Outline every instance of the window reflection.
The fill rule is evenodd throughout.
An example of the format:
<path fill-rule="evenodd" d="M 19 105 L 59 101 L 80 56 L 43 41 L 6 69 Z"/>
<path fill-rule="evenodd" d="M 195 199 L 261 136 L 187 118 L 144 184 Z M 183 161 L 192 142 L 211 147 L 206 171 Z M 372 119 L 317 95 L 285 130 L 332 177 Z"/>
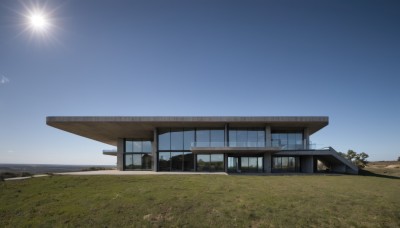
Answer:
<path fill-rule="evenodd" d="M 143 141 L 143 152 L 152 152 L 152 148 L 151 143 L 150 141 Z"/>
<path fill-rule="evenodd" d="M 300 168 L 299 161 L 299 157 L 287 156 L 275 156 L 273 157 L 272 158 L 272 171 L 275 172 L 299 172 Z"/>
<path fill-rule="evenodd" d="M 169 129 L 160 129 L 158 135 L 158 146 L 159 150 L 169 150 L 171 149 L 170 142 L 171 137 Z"/>
<path fill-rule="evenodd" d="M 184 139 L 183 136 L 184 136 L 183 131 L 182 129 L 172 129 L 171 132 L 171 150 L 183 150 Z"/>
<path fill-rule="evenodd" d="M 195 131 L 192 129 L 188 129 L 184 131 L 184 150 L 189 150 L 191 149 L 191 145 L 195 140 Z"/>
<path fill-rule="evenodd" d="M 158 155 L 159 160 L 158 165 L 158 170 L 161 171 L 194 171 L 194 155 L 190 152 L 184 152 L 180 151 L 178 152 L 174 151 L 176 152 L 159 152 Z"/>
<path fill-rule="evenodd" d="M 141 153 L 143 152 L 147 153 L 151 153 L 152 151 L 151 145 L 151 141 L 146 140 L 136 140 L 126 139 L 125 142 L 125 152 L 128 153 Z"/>
<path fill-rule="evenodd" d="M 133 152 L 133 142 L 131 141 L 125 141 L 125 152 Z"/>
<path fill-rule="evenodd" d="M 210 169 L 211 172 L 215 172 L 215 171 L 219 172 L 224 171 L 224 158 L 223 154 L 211 154 Z"/>
<path fill-rule="evenodd" d="M 261 128 L 232 128 L 230 129 L 229 130 L 229 146 L 232 147 L 265 147 L 265 130 Z"/>
<path fill-rule="evenodd" d="M 159 162 L 158 160 L 159 171 L 169 171 L 171 170 L 170 153 L 171 152 L 159 152 Z"/>
<path fill-rule="evenodd" d="M 137 153 L 133 154 L 125 154 L 125 160 L 124 169 L 127 170 L 151 170 L 152 168 L 152 156 L 151 154 L 143 153 Z"/>
<path fill-rule="evenodd" d="M 125 155 L 125 168 L 130 169 L 128 168 L 133 168 L 133 165 L 132 154 L 129 154 Z"/>
<path fill-rule="evenodd" d="M 284 150 L 299 150 L 304 149 L 303 142 L 303 134 L 301 133 L 272 133 L 272 146 L 275 147 L 280 147 Z"/>
<path fill-rule="evenodd" d="M 142 141 L 133 141 L 133 152 L 142 152 Z"/>
<path fill-rule="evenodd" d="M 194 171 L 194 155 L 190 152 L 184 152 L 183 165 L 183 170 L 186 171 Z"/>
<path fill-rule="evenodd" d="M 198 154 L 197 157 L 197 171 L 208 171 L 209 169 L 210 160 L 210 156 L 209 154 L 205 155 Z"/>
<path fill-rule="evenodd" d="M 183 171 L 183 152 L 171 152 L 171 170 L 174 171 Z"/>
<path fill-rule="evenodd" d="M 263 157 L 240 157 L 240 164 L 239 168 L 240 172 L 262 172 L 263 170 Z"/>
<path fill-rule="evenodd" d="M 220 130 L 216 129 L 217 130 L 210 130 L 210 146 L 213 147 L 223 147 L 224 145 L 224 130 Z"/>

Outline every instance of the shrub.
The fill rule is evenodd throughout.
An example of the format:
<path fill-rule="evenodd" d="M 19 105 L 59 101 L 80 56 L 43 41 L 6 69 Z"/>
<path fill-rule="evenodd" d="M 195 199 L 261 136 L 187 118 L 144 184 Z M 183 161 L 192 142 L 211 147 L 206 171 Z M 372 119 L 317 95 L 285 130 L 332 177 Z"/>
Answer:
<path fill-rule="evenodd" d="M 340 155 L 349 160 L 354 164 L 361 168 L 364 168 L 368 162 L 367 159 L 370 156 L 364 152 L 358 153 L 352 150 L 348 150 L 347 154 L 340 152 L 339 153 Z"/>

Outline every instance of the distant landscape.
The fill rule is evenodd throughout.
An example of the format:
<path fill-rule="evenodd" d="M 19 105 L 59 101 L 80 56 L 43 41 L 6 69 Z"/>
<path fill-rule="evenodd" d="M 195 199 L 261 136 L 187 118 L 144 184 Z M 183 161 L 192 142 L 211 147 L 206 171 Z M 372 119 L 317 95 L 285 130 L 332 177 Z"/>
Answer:
<path fill-rule="evenodd" d="M 106 165 L 70 165 L 48 164 L 1 164 L 0 162 L 0 173 L 9 173 L 20 174 L 24 173 L 35 174 L 54 173 L 67 172 L 73 172 L 92 169 L 95 168 L 113 169 L 116 166 Z"/>

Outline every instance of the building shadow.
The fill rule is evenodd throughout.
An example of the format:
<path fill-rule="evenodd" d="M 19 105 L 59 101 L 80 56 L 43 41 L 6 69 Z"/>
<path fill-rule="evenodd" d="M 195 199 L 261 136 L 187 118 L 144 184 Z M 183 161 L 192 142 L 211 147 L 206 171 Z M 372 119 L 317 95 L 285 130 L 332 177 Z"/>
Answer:
<path fill-rule="evenodd" d="M 380 174 L 374 173 L 367 170 L 360 169 L 359 171 L 359 175 L 366 176 L 371 176 L 384 178 L 393 179 L 400 179 L 400 177 L 393 176 Z"/>

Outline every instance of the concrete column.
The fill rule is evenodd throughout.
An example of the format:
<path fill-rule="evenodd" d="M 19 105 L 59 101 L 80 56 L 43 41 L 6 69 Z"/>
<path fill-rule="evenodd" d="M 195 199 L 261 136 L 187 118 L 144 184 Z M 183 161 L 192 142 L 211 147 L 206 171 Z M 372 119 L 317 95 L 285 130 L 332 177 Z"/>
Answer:
<path fill-rule="evenodd" d="M 121 171 L 125 170 L 124 169 L 124 139 L 122 138 L 118 138 L 117 141 L 117 169 Z"/>
<path fill-rule="evenodd" d="M 266 142 L 266 147 L 272 147 L 272 139 L 271 128 L 270 126 L 266 126 L 265 129 L 265 134 L 266 140 L 265 138 Z"/>
<path fill-rule="evenodd" d="M 158 171 L 158 158 L 157 154 L 158 142 L 158 131 L 156 127 L 153 132 L 153 136 L 152 148 L 152 152 L 153 160 L 152 167 L 153 165 L 152 170 L 156 172 Z"/>
<path fill-rule="evenodd" d="M 310 144 L 309 137 L 309 129 L 307 128 L 305 128 L 303 132 L 303 148 L 305 149 L 309 149 L 309 142 Z"/>
<path fill-rule="evenodd" d="M 264 165 L 263 163 L 264 171 L 266 173 L 271 173 L 271 162 L 272 158 L 271 153 L 265 153 L 264 156 L 264 163 L 263 161 Z"/>
<path fill-rule="evenodd" d="M 225 153 L 224 156 L 224 170 L 227 174 L 228 170 L 228 154 Z"/>
<path fill-rule="evenodd" d="M 313 173 L 314 171 L 314 160 L 313 156 L 301 156 L 300 158 L 300 162 L 301 172 L 306 173 Z"/>
<path fill-rule="evenodd" d="M 229 125 L 227 124 L 225 124 L 225 128 L 224 135 L 225 133 L 224 142 L 224 146 L 227 147 L 228 147 L 229 137 L 228 131 L 229 129 Z"/>

